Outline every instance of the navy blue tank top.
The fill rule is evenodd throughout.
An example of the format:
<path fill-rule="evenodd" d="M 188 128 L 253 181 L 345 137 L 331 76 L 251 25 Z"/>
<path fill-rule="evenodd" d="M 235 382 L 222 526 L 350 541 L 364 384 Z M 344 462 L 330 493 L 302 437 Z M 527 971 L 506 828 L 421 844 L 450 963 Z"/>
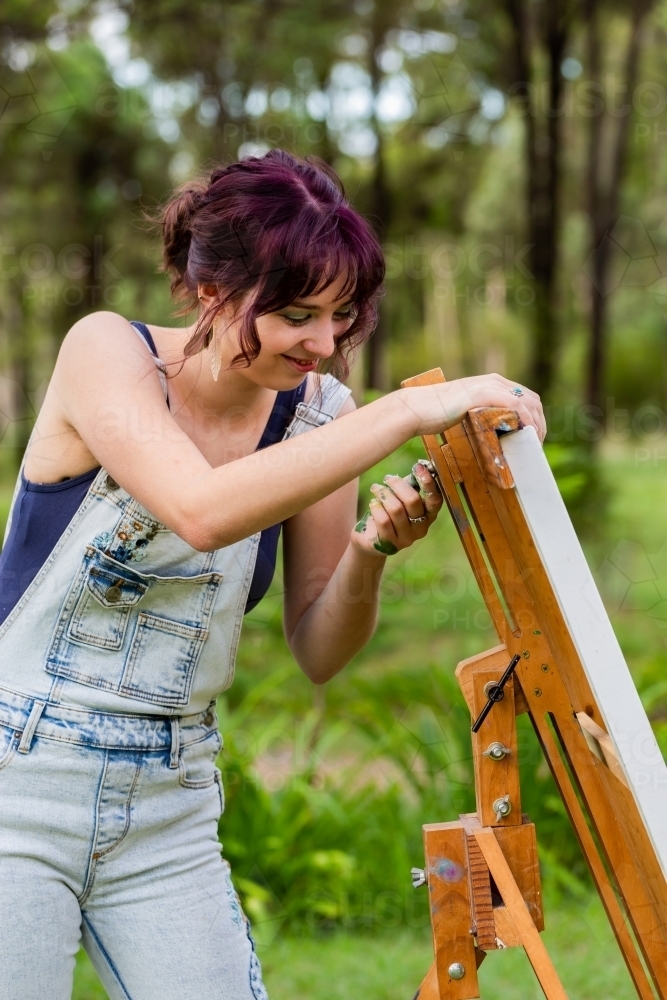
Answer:
<path fill-rule="evenodd" d="M 96 467 L 81 475 L 51 484 L 36 483 L 26 479 L 22 472 L 8 536 L 0 557 L 0 624 L 4 621 L 37 574 L 78 509 L 100 468 Z M 278 523 L 262 531 L 257 555 L 257 559 L 245 609 L 246 613 L 254 608 L 266 594 L 274 576 L 279 538 L 282 525 Z M 262 449 L 280 441 L 295 412 L 297 404 L 305 397 L 306 379 L 295 390 L 279 392 L 257 448 Z M 157 352 L 152 336 L 145 324 L 132 320 L 132 325 L 140 332 L 156 358 Z"/>

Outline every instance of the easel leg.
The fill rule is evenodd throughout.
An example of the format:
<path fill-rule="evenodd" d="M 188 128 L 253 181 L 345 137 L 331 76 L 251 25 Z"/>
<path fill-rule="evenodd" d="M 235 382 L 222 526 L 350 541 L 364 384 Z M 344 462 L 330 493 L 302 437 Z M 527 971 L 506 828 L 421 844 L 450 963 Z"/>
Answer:
<path fill-rule="evenodd" d="M 492 829 L 474 830 L 474 836 L 481 849 L 488 867 L 519 935 L 524 948 L 542 988 L 547 1000 L 567 1000 L 567 996 L 543 942 L 537 930 Z"/>
<path fill-rule="evenodd" d="M 477 973 L 477 959 L 472 931 L 472 903 L 469 891 L 466 831 L 461 821 L 439 824 L 426 824 L 423 828 L 428 889 L 435 958 L 434 1000 L 476 1000 L 479 996 Z"/>
<path fill-rule="evenodd" d="M 438 986 L 437 971 L 437 965 L 433 963 L 413 1000 L 440 1000 L 440 995 Z"/>
<path fill-rule="evenodd" d="M 437 966 L 434 961 L 413 1000 L 442 1000 L 439 991 L 437 973 Z M 486 956 L 485 952 L 475 949 L 477 969 L 479 967 Z"/>

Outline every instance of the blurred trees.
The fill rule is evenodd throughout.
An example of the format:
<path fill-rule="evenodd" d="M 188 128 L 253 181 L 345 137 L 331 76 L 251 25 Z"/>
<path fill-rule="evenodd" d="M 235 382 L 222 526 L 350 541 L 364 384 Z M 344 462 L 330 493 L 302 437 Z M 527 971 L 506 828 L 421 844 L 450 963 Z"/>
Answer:
<path fill-rule="evenodd" d="M 449 377 L 493 368 L 532 384 L 558 406 L 587 402 L 602 411 L 606 395 L 664 405 L 667 391 L 667 342 L 661 308 L 666 201 L 661 188 L 664 172 L 666 3 L 658 0 L 531 3 L 526 0 L 385 0 L 342 0 L 227 2 L 60 0 L 35 8 L 25 0 L 12 0 L 0 37 L 0 214 L 3 244 L 0 308 L 3 367 L 18 386 L 13 404 L 0 384 L 0 410 L 27 419 L 63 334 L 81 314 L 102 307 L 168 324 L 171 320 L 165 280 L 156 275 L 157 247 L 143 224 L 142 211 L 166 197 L 173 185 L 221 160 L 260 153 L 274 145 L 323 157 L 337 168 L 354 203 L 373 220 L 387 248 L 389 278 L 379 329 L 365 356 L 365 385 L 386 390 L 411 371 L 440 362 Z"/>
<path fill-rule="evenodd" d="M 586 64 L 592 88 L 602 100 L 597 107 L 598 113 L 590 114 L 586 176 L 587 207 L 591 242 L 593 254 L 589 274 L 591 281 L 590 333 L 586 390 L 586 401 L 602 413 L 604 408 L 604 382 L 607 332 L 606 328 L 608 296 L 613 287 L 611 235 L 618 220 L 622 184 L 625 173 L 632 120 L 629 104 L 625 113 L 618 113 L 611 92 L 609 76 L 603 83 L 603 73 L 610 54 L 605 52 L 604 22 L 609 10 L 598 0 L 586 0 L 584 7 L 586 38 Z M 624 95 L 636 96 L 645 19 L 654 5 L 653 0 L 636 0 L 628 6 L 625 46 L 617 57 L 619 66 L 611 76 L 613 88 Z"/>

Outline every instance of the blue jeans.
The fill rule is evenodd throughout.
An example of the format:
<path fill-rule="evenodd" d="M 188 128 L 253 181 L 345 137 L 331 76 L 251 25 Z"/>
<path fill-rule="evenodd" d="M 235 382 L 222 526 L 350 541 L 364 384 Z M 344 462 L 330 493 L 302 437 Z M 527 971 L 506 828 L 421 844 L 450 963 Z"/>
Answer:
<path fill-rule="evenodd" d="M 221 746 L 213 711 L 175 721 L 157 717 L 132 717 L 39 703 L 0 687 L 0 1000 L 70 1000 L 75 958 L 81 940 L 112 1000 L 192 1000 L 201 996 L 218 1000 L 267 1000 L 252 939 L 217 838 L 217 824 L 223 805 L 222 785 L 214 760 Z"/>

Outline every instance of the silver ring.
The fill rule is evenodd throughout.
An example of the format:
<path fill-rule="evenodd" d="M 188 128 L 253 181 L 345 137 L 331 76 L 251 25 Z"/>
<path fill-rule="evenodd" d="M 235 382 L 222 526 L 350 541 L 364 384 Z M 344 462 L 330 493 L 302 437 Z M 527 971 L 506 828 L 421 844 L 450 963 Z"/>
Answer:
<path fill-rule="evenodd" d="M 513 395 L 517 396 L 521 396 L 524 394 L 523 389 L 519 386 L 514 386 L 511 391 Z"/>
<path fill-rule="evenodd" d="M 408 517 L 409 522 L 414 524 L 418 523 L 422 523 L 426 521 L 427 521 L 427 517 L 428 516 L 425 515 L 415 518 Z"/>

